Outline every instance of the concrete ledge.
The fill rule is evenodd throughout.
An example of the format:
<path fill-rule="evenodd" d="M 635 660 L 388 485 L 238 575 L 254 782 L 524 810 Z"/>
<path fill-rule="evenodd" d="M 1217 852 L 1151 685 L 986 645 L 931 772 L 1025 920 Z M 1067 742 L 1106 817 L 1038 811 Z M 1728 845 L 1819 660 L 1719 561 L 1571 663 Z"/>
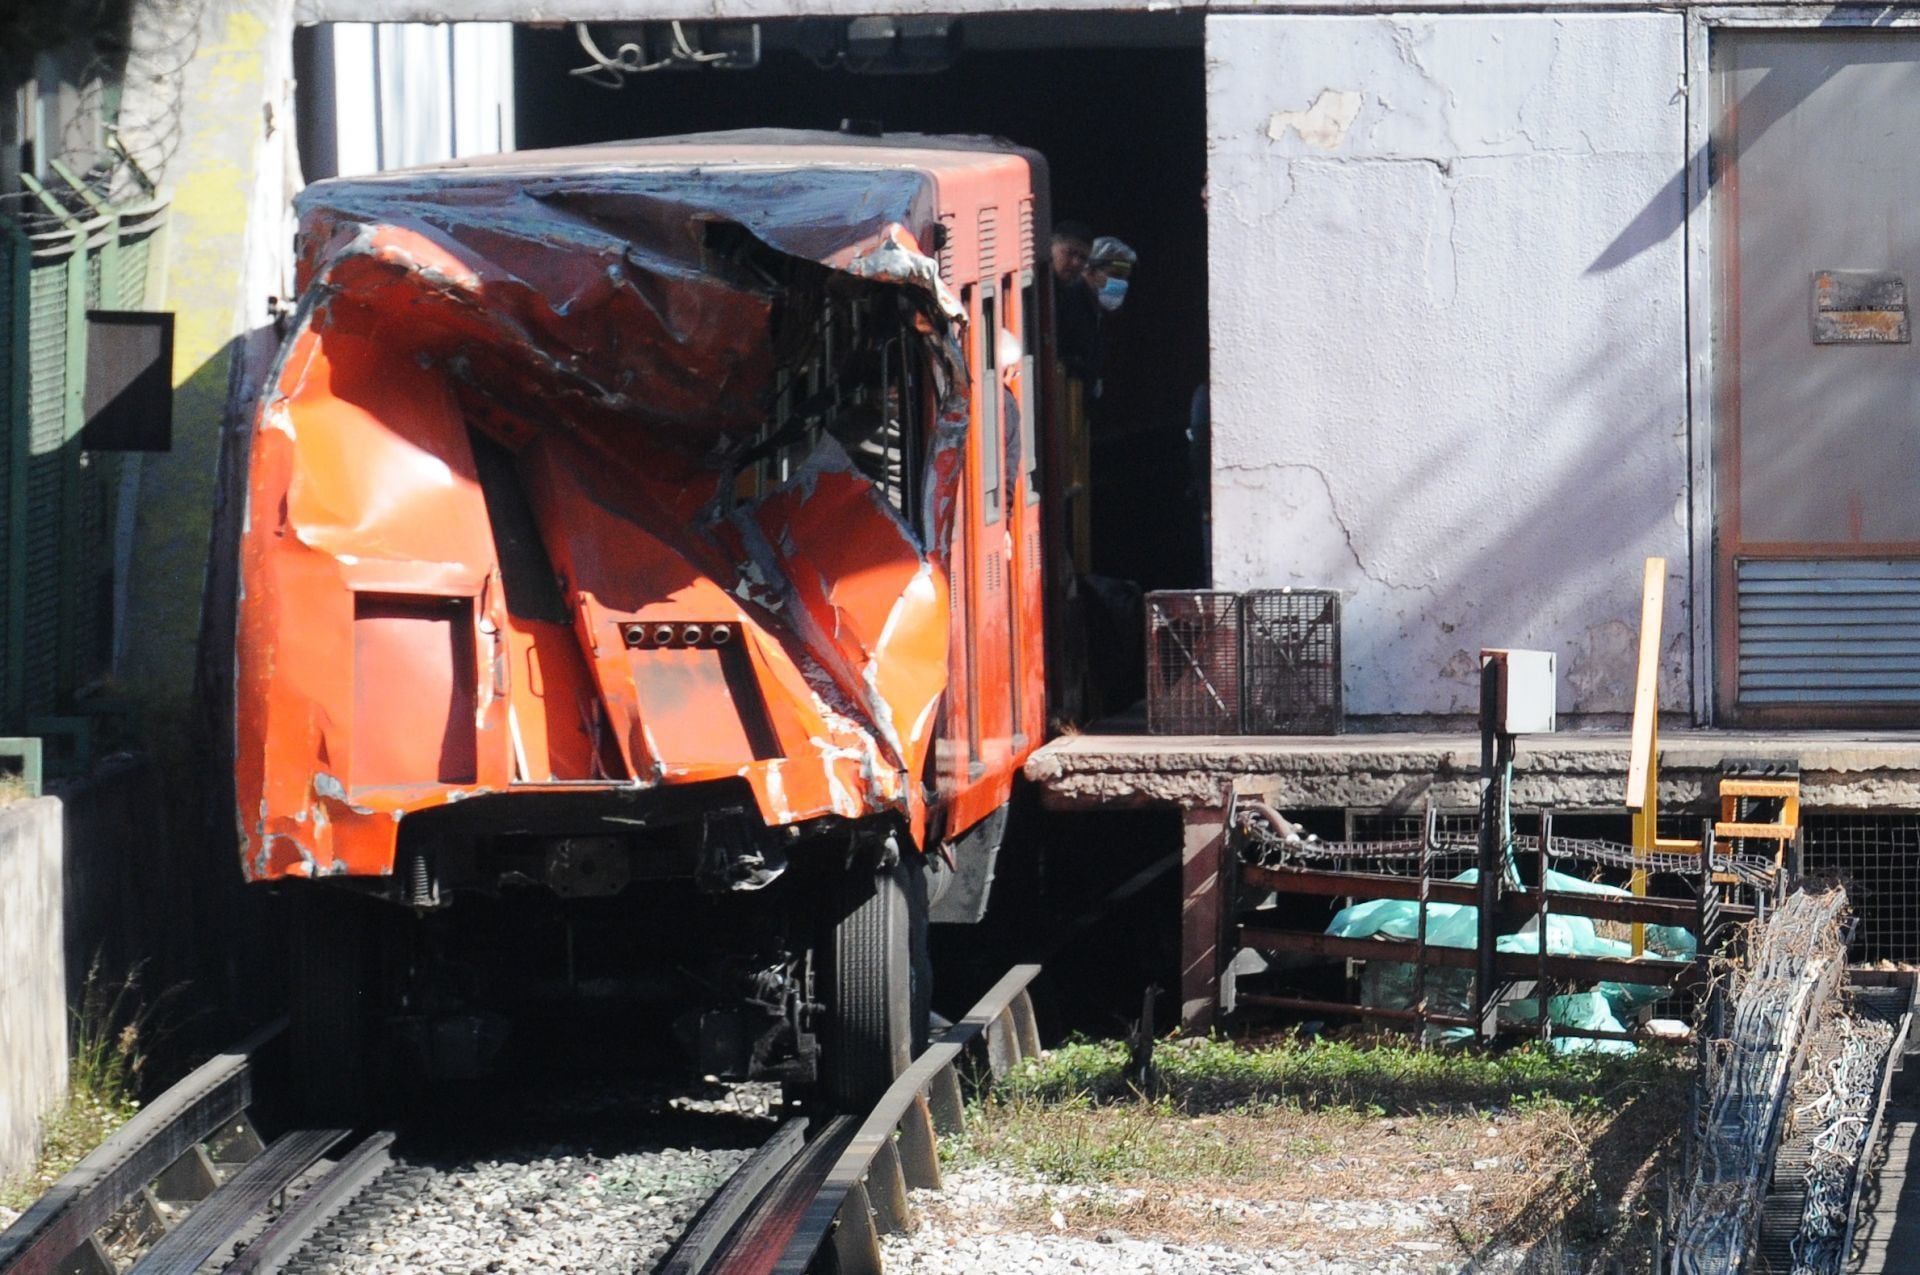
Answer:
<path fill-rule="evenodd" d="M 0 1178 L 30 1166 L 38 1153 L 42 1118 L 64 1096 L 68 1081 L 67 985 L 64 948 L 62 803 L 53 797 L 0 805 Z"/>
<path fill-rule="evenodd" d="M 1476 736 L 1405 733 L 1311 737 L 1199 737 L 1083 734 L 1055 740 L 1033 754 L 1024 771 L 1054 809 L 1218 805 L 1229 785 L 1285 808 L 1372 808 L 1433 802 L 1444 808 L 1472 808 L 1477 802 L 1479 742 Z M 1662 733 L 1661 798 L 1664 808 L 1706 810 L 1715 800 L 1718 773 L 1729 758 L 1797 759 L 1802 771 L 1803 808 L 1819 810 L 1920 810 L 1920 734 L 1823 732 L 1777 733 L 1687 731 Z M 1622 810 L 1629 738 L 1623 731 L 1538 736 L 1519 741 L 1513 798 L 1517 805 L 1595 812 Z"/>

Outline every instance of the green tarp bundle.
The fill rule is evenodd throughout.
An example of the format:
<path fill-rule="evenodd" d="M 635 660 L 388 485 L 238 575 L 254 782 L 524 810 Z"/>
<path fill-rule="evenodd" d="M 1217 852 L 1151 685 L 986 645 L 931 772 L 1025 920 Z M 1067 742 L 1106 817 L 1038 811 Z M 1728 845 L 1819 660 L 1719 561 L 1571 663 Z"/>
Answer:
<path fill-rule="evenodd" d="M 1552 996 L 1547 1007 L 1553 1024 L 1591 1030 L 1624 1031 L 1623 1020 L 1630 1012 L 1667 994 L 1658 986 L 1604 982 L 1589 991 Z M 1421 905 L 1413 900 L 1375 900 L 1346 907 L 1334 917 L 1326 932 L 1336 937 L 1417 940 Z M 1547 955 L 1631 958 L 1631 943 L 1598 935 L 1590 918 L 1549 913 L 1545 939 Z M 1371 1007 L 1406 1009 L 1414 1004 L 1415 967 L 1400 962 L 1368 961 L 1362 980 L 1362 1003 Z M 1473 950 L 1478 943 L 1478 909 L 1472 905 L 1428 902 L 1426 942 L 1436 946 Z M 1472 1017 L 1472 970 L 1429 968 L 1424 986 L 1429 1009 L 1441 1015 Z M 1697 946 L 1694 935 L 1680 927 L 1647 926 L 1644 934 L 1647 951 L 1674 959 L 1691 959 Z M 1626 896 L 1629 891 L 1548 870 L 1546 886 L 1553 891 Z M 1530 919 L 1520 931 L 1498 937 L 1496 947 L 1502 953 L 1537 954 L 1541 948 L 1536 922 Z M 1555 1049 L 1631 1052 L 1633 1044 L 1580 1037 L 1555 1037 Z M 1526 999 L 1504 1003 L 1499 1010 L 1502 1020 L 1524 1025 L 1538 1021 L 1538 1000 Z M 1463 1039 L 1472 1036 L 1470 1028 L 1428 1028 L 1430 1038 Z M 1477 883 L 1478 869 L 1470 869 L 1451 879 L 1462 884 Z"/>

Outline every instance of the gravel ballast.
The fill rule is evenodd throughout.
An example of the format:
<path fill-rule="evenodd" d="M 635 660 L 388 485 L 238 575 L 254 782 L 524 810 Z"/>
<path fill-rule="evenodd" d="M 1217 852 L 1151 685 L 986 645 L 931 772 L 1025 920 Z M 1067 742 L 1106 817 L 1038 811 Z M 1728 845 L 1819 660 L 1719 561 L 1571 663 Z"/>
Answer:
<path fill-rule="evenodd" d="M 576 1092 L 512 1112 L 515 1127 L 565 1127 L 585 1131 L 549 1139 L 486 1145 L 484 1127 L 397 1144 L 392 1166 L 313 1236 L 289 1270 L 319 1275 L 412 1275 L 417 1272 L 645 1272 L 653 1268 L 706 1201 L 748 1156 L 755 1141 L 773 1133 L 772 1086 L 711 1087 L 698 1093 Z"/>
<path fill-rule="evenodd" d="M 664 1147 L 607 1156 L 567 1155 L 496 1159 L 450 1165 L 397 1164 L 307 1246 L 293 1270 L 341 1273 L 575 1271 L 643 1271 L 651 1269 L 705 1201 L 749 1153 L 741 1149 L 709 1150 Z"/>
<path fill-rule="evenodd" d="M 1465 1211 L 1461 1204 L 1433 1195 L 1397 1201 L 1365 1200 L 1268 1201 L 1255 1198 L 1214 1198 L 1195 1193 L 1165 1193 L 1164 1205 L 1208 1220 L 1213 1230 L 1285 1228 L 1299 1237 L 1292 1244 L 1157 1241 L 1135 1237 L 1097 1221 L 1102 1214 L 1118 1216 L 1139 1208 L 1146 1196 L 1141 1190 L 1045 1184 L 1021 1180 L 995 1168 L 968 1168 L 947 1173 L 941 1192 L 913 1192 L 913 1204 L 921 1224 L 915 1232 L 882 1241 L 887 1269 L 943 1275 L 1007 1275 L 1012 1272 L 1078 1271 L 1165 1275 L 1249 1275 L 1256 1272 L 1404 1275 L 1458 1267 L 1459 1252 L 1446 1227 L 1446 1218 Z"/>

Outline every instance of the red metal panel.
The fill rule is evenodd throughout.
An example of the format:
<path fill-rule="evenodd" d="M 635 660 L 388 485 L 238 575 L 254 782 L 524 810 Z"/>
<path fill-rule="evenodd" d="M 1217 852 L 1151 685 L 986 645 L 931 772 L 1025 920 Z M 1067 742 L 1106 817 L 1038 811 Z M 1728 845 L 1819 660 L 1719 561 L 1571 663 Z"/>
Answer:
<path fill-rule="evenodd" d="M 353 787 L 434 782 L 466 785 L 476 780 L 475 698 L 476 682 L 471 600 L 394 597 L 362 593 L 356 596 L 353 630 L 354 699 L 353 746 L 349 769 Z"/>

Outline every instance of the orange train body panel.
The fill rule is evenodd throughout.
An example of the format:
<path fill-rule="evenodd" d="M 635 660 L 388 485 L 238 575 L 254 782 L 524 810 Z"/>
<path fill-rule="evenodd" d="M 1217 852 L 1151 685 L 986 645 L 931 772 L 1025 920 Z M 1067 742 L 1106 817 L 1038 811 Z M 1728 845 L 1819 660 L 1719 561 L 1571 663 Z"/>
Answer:
<path fill-rule="evenodd" d="M 636 794 L 721 780 L 743 787 L 766 827 L 890 817 L 920 843 L 954 837 L 1007 801 L 1014 773 L 1044 732 L 1040 511 L 1031 464 L 1036 417 L 1032 161 L 1012 149 L 853 145 L 816 135 L 721 137 L 531 155 L 319 185 L 301 198 L 301 303 L 250 432 L 236 653 L 236 775 L 243 862 L 249 878 L 392 874 L 403 820 L 478 796 L 541 792 Z"/>

